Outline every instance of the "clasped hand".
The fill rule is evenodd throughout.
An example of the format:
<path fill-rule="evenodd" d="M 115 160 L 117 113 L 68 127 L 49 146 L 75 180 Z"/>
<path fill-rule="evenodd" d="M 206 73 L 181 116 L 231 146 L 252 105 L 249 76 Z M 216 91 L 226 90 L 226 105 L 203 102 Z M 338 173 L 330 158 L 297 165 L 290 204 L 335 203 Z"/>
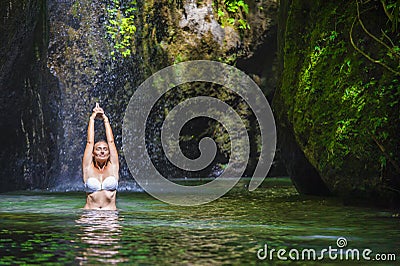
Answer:
<path fill-rule="evenodd" d="M 91 116 L 92 119 L 98 119 L 106 121 L 108 121 L 108 119 L 104 112 L 104 110 L 100 107 L 98 103 L 96 103 L 96 105 Z"/>

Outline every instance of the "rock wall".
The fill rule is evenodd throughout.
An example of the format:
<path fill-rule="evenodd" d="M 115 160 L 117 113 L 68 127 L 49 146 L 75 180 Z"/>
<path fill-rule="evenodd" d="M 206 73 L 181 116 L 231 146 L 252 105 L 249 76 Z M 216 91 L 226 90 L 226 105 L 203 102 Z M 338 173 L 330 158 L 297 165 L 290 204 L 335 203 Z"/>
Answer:
<path fill-rule="evenodd" d="M 47 28 L 46 1 L 11 1 L 2 1 L 1 12 L 2 22 L 0 28 L 0 87 L 1 91 L 0 104 L 0 124 L 2 148 L 0 155 L 1 172 L 0 177 L 0 191 L 41 187 L 48 188 L 52 175 L 59 172 L 55 163 L 58 159 L 57 148 L 57 131 L 60 125 L 58 117 L 58 107 L 60 96 L 55 79 L 46 68 L 45 61 L 47 54 Z"/>
<path fill-rule="evenodd" d="M 274 99 L 274 108 L 284 143 L 284 154 L 288 160 L 289 171 L 299 191 L 316 194 L 327 186 L 330 191 L 345 198 L 362 198 L 393 205 L 400 198 L 399 145 L 399 70 L 397 46 L 399 39 L 399 31 L 393 28 L 380 1 L 369 1 L 365 3 L 354 1 L 315 1 L 282 1 L 281 5 L 279 42 L 280 84 Z"/>
<path fill-rule="evenodd" d="M 109 118 L 114 132 L 116 145 L 121 154 L 121 129 L 124 110 L 137 82 L 141 79 L 133 58 L 122 60 L 113 59 L 111 52 L 111 43 L 107 40 L 105 25 L 107 4 L 103 1 L 48 1 L 49 21 L 49 39 L 47 65 L 53 75 L 57 78 L 59 89 L 61 93 L 61 100 L 59 105 L 60 119 L 62 123 L 62 128 L 59 132 L 59 138 L 60 172 L 54 178 L 53 187 L 57 190 L 77 190 L 82 189 L 81 161 L 86 141 L 88 120 L 96 101 L 102 106 Z M 95 140 L 105 139 L 105 132 L 101 122 L 96 121 L 95 128 L 96 135 Z M 122 171 L 127 171 L 125 166 L 122 161 Z"/>
<path fill-rule="evenodd" d="M 1 189 L 5 191 L 14 189 L 37 188 L 44 189 L 49 188 L 63 191 L 82 189 L 80 164 L 85 143 L 88 118 L 95 103 L 100 102 L 110 118 L 116 139 L 116 143 L 121 155 L 121 175 L 123 181 L 132 180 L 124 161 L 121 145 L 122 120 L 126 106 L 136 87 L 150 75 L 168 65 L 189 59 L 209 59 L 232 63 L 241 58 L 253 58 L 255 50 L 271 39 L 276 28 L 277 2 L 272 0 L 250 3 L 247 16 L 240 12 L 230 15 L 236 19 L 244 16 L 251 29 L 240 30 L 238 24 L 230 25 L 221 22 L 215 5 L 219 6 L 222 12 L 228 12 L 221 1 L 138 1 L 134 15 L 135 35 L 131 43 L 132 55 L 125 57 L 114 53 L 115 44 L 106 31 L 110 23 L 110 10 L 117 1 L 76 1 L 72 0 L 24 1 L 2 1 L 1 13 L 4 20 L 1 29 L 0 83 L 3 94 L 1 98 L 1 137 L 5 145 L 0 155 L 3 170 L 0 181 Z M 100 124 L 96 124 L 97 139 L 103 138 L 104 133 Z M 261 72 L 257 72 L 258 80 L 265 90 L 267 86 Z M 129 190 L 130 181 L 124 186 Z M 272 69 L 272 62 L 266 66 Z"/>
<path fill-rule="evenodd" d="M 144 11 L 139 12 L 139 24 L 144 26 L 138 29 L 138 34 L 144 38 L 137 38 L 138 42 L 135 48 L 137 52 L 142 54 L 144 58 L 150 58 L 154 60 L 144 60 L 144 64 L 148 64 L 149 73 L 153 73 L 162 67 L 183 61 L 201 59 L 214 60 L 234 64 L 254 78 L 264 92 L 272 97 L 276 84 L 276 72 L 273 68 L 276 61 L 275 45 L 278 5 L 277 1 L 258 1 L 257 3 L 249 2 L 249 12 L 245 14 L 228 14 L 237 20 L 239 16 L 244 16 L 250 28 L 242 29 L 238 26 L 225 23 L 219 16 L 217 10 L 223 11 L 228 17 L 224 1 L 197 1 L 187 0 L 180 3 L 168 1 L 148 1 L 139 8 Z M 197 84 L 191 88 L 181 89 L 180 93 L 167 95 L 165 100 L 166 106 L 158 108 L 161 112 L 153 115 L 158 119 L 165 116 L 174 105 L 186 98 L 198 95 L 207 95 L 221 99 L 237 110 L 246 122 L 251 139 L 251 161 L 246 174 L 250 175 L 255 166 L 258 154 L 259 144 L 256 138 L 258 128 L 247 105 L 235 95 L 218 87 L 207 84 Z M 183 136 L 183 146 L 187 145 L 186 150 L 197 150 L 199 139 L 205 136 L 211 136 L 216 140 L 219 151 L 216 162 L 222 164 L 227 162 L 230 148 L 229 137 L 220 124 L 202 120 L 199 126 L 188 135 Z M 168 162 L 164 160 L 159 160 L 163 170 L 167 169 Z M 161 146 L 158 142 L 154 153 L 161 153 Z M 159 139 L 159 132 L 153 131 L 157 135 L 150 137 L 154 140 Z M 207 168 L 205 172 L 198 173 L 201 177 L 209 173 Z M 162 122 L 154 120 L 153 124 Z M 156 22 L 162 19 L 162 23 Z M 171 171 L 172 175 L 177 172 Z"/>

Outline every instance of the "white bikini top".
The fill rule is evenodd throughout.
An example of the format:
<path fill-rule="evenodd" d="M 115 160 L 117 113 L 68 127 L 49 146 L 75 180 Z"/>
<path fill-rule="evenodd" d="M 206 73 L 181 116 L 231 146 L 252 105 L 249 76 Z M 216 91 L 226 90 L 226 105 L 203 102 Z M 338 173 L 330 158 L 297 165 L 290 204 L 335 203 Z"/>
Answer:
<path fill-rule="evenodd" d="M 109 176 L 108 177 L 104 179 L 102 183 L 96 178 L 94 177 L 90 177 L 86 180 L 85 187 L 85 191 L 91 193 L 97 191 L 103 190 L 107 190 L 111 191 L 116 190 L 118 186 L 118 182 L 115 176 Z"/>

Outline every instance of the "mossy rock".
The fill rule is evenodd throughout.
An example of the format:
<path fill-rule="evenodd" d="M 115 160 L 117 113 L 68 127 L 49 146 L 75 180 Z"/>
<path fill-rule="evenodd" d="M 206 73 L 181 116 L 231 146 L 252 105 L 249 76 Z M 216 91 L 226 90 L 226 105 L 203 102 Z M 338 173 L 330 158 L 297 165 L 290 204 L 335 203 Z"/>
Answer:
<path fill-rule="evenodd" d="M 380 42 L 384 42 L 391 46 L 398 47 L 400 36 L 398 30 L 393 32 L 380 2 L 374 2 L 357 5 L 355 1 L 343 1 L 342 5 L 335 1 L 293 1 L 288 10 L 287 17 L 283 20 L 286 26 L 280 40 L 280 56 L 282 72 L 278 89 L 274 101 L 278 122 L 291 131 L 298 145 L 310 164 L 333 193 L 346 197 L 374 198 L 390 204 L 400 199 L 399 146 L 399 104 L 400 88 L 398 83 L 400 66 L 391 54 L 393 52 Z M 360 21 L 357 15 L 357 8 L 360 14 Z M 375 40 L 372 36 L 377 36 L 379 41 Z M 380 64 L 370 59 L 375 58 Z"/>

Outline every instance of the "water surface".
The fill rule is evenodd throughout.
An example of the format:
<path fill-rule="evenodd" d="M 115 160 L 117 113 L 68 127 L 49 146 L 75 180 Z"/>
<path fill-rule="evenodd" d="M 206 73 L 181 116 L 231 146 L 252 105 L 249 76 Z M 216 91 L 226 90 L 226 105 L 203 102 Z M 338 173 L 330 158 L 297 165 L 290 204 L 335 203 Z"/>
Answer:
<path fill-rule="evenodd" d="M 118 192 L 117 211 L 87 211 L 81 209 L 85 200 L 85 194 L 76 192 L 65 193 L 47 192 L 17 192 L 0 194 L 0 265 L 19 264 L 92 264 L 172 265 L 241 265 L 270 264 L 272 260 L 258 260 L 257 251 L 265 247 L 286 250 L 311 248 L 319 251 L 330 246 L 337 248 L 337 238 L 344 237 L 348 244 L 343 248 L 361 249 L 370 248 L 374 253 L 396 253 L 397 263 L 400 259 L 400 220 L 394 211 L 360 207 L 345 206 L 335 198 L 305 197 L 298 194 L 288 179 L 270 179 L 265 181 L 262 187 L 253 192 L 247 191 L 241 183 L 221 199 L 205 205 L 194 207 L 184 207 L 168 205 L 140 192 Z M 324 255 L 324 262 L 333 263 L 344 263 L 338 259 L 332 260 Z M 275 254 L 272 263 L 285 264 L 293 262 L 278 260 Z M 299 264 L 318 264 L 312 261 L 300 261 Z M 358 261 L 347 261 L 348 265 Z"/>

